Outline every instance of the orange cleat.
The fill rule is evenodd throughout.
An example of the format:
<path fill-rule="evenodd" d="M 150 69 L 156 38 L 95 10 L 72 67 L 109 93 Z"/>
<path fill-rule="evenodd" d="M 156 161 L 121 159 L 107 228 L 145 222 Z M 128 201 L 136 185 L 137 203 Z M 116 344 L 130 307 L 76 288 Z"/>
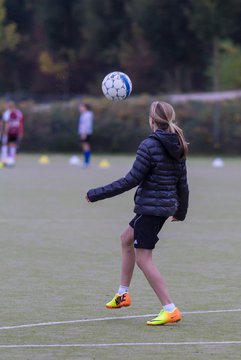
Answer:
<path fill-rule="evenodd" d="M 106 308 L 110 308 L 112 309 L 116 308 L 127 307 L 131 305 L 131 301 L 130 296 L 128 292 L 125 293 L 121 295 L 117 294 L 116 294 L 112 300 L 106 304 Z"/>
<path fill-rule="evenodd" d="M 178 308 L 175 308 L 172 312 L 168 312 L 163 310 L 163 308 L 157 317 L 149 321 L 147 321 L 147 325 L 153 326 L 164 325 L 168 323 L 172 323 L 179 322 L 182 318 L 181 314 Z"/>

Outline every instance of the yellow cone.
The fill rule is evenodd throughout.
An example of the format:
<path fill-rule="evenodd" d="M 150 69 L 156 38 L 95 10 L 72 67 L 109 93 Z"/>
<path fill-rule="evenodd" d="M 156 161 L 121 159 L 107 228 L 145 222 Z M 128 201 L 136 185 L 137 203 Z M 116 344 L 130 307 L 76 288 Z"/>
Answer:
<path fill-rule="evenodd" d="M 108 160 L 104 159 L 100 161 L 99 166 L 100 168 L 105 169 L 109 168 L 110 166 L 110 164 Z"/>
<path fill-rule="evenodd" d="M 46 155 L 42 155 L 42 157 L 41 155 L 38 161 L 40 163 L 38 164 L 45 165 L 50 163 L 50 160 L 48 156 Z"/>

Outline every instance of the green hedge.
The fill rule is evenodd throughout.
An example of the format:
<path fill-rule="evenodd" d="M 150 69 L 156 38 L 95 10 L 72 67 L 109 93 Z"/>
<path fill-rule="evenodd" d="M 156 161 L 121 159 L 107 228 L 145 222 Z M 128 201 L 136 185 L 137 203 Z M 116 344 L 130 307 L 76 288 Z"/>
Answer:
<path fill-rule="evenodd" d="M 220 102 L 217 109 L 213 103 L 191 102 L 173 104 L 176 110 L 178 123 L 183 129 L 190 146 L 190 154 L 211 154 L 216 152 L 224 154 L 241 154 L 241 100 Z M 140 142 L 150 131 L 148 123 L 148 112 L 149 106 L 153 99 L 144 95 L 139 97 L 133 97 L 121 102 L 113 102 L 100 98 L 86 98 L 81 100 L 91 103 L 95 114 L 93 142 L 93 151 L 98 152 L 106 152 L 123 153 L 134 152 Z M 41 152 L 74 152 L 79 151 L 79 141 L 77 133 L 78 123 L 78 101 L 74 100 L 70 102 L 43 105 L 28 103 L 20 104 L 26 116 L 25 136 L 21 146 L 22 151 Z M 220 132 L 218 137 L 217 129 L 214 125 L 215 119 L 215 111 L 221 113 L 219 122 Z"/>

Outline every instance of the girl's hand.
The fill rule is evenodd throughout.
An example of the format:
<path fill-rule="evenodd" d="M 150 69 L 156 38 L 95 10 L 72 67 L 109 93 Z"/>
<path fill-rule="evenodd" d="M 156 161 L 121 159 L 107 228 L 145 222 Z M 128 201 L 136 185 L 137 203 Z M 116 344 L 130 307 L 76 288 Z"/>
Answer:
<path fill-rule="evenodd" d="M 175 222 L 180 221 L 173 216 L 171 220 L 171 222 Z"/>
<path fill-rule="evenodd" d="M 87 202 L 91 202 L 90 201 L 87 195 L 85 196 L 87 197 L 85 197 L 87 201 Z"/>

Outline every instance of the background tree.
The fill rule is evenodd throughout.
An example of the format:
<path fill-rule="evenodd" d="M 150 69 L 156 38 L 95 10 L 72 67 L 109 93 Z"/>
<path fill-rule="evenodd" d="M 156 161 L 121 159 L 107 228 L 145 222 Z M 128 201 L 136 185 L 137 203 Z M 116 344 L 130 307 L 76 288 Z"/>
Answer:
<path fill-rule="evenodd" d="M 143 30 L 135 22 L 131 29 L 131 40 L 127 41 L 123 41 L 120 49 L 119 58 L 121 69 L 128 74 L 132 74 L 131 76 L 135 92 L 147 92 L 154 93 L 157 88 L 158 90 L 158 80 L 155 75 L 156 75 L 155 70 L 158 65 L 156 54 L 151 50 L 149 44 L 146 39 Z"/>
<path fill-rule="evenodd" d="M 20 37 L 18 33 L 17 32 L 17 28 L 16 23 L 12 22 L 7 22 L 6 15 L 6 13 L 5 0 L 0 0 L 0 52 L 2 52 L 6 50 L 14 51 L 20 41 Z"/>
<path fill-rule="evenodd" d="M 224 41 L 231 41 L 234 47 L 241 47 L 241 0 L 231 0 L 227 2 L 220 0 L 114 0 L 44 0 L 40 1 L 28 0 L 0 0 L 0 91 L 21 96 L 69 95 L 79 93 L 101 94 L 100 84 L 105 74 L 116 69 L 126 71 L 133 80 L 135 93 L 146 92 L 150 93 L 165 92 L 202 91 L 210 89 L 210 73 L 206 69 L 212 69 L 211 88 L 219 89 L 223 70 L 220 61 L 224 61 L 220 54 L 228 56 L 228 51 L 219 49 Z M 222 83 L 224 89 L 227 83 Z M 236 87 L 239 83 L 232 84 Z"/>
<path fill-rule="evenodd" d="M 241 3 L 239 0 L 231 0 L 227 2 L 220 0 L 198 0 L 200 1 L 191 0 L 191 5 L 189 15 L 190 28 L 192 28 L 197 34 L 198 38 L 202 40 L 202 47 L 206 57 L 206 67 L 211 61 L 213 72 L 211 75 L 212 90 L 219 90 L 220 86 L 220 47 L 221 41 L 225 40 L 228 38 L 232 39 L 240 30 L 240 25 Z"/>
<path fill-rule="evenodd" d="M 228 90 L 237 89 L 241 88 L 241 47 L 235 45 L 230 41 L 221 42 L 220 46 L 219 73 L 220 73 L 219 78 L 219 84 L 221 90 Z M 214 72 L 213 67 L 214 66 L 210 66 L 209 70 L 211 74 Z"/>
<path fill-rule="evenodd" d="M 203 77 L 201 69 L 203 65 L 203 59 L 201 55 L 201 44 L 194 31 L 189 28 L 188 17 L 188 11 L 190 8 L 190 0 L 185 0 L 181 1 L 175 0 L 171 1 L 167 0 L 133 0 L 128 3 L 127 8 L 130 18 L 140 26 L 151 49 L 155 55 L 157 60 L 157 66 L 151 70 L 158 83 L 156 90 L 167 91 L 186 91 L 203 86 Z"/>
<path fill-rule="evenodd" d="M 9 21 L 7 17 L 7 11 L 6 7 L 5 0 L 0 0 L 0 50 L 1 56 L 0 63 L 0 67 L 3 68 L 8 60 L 15 57 L 15 52 L 20 41 L 20 36 L 17 30 L 17 25 L 14 21 Z M 4 85 L 8 85 L 6 77 L 6 73 L 2 74 L 0 71 L 0 80 Z M 8 73 L 8 77 L 16 83 L 16 78 L 14 78 L 15 74 L 15 71 Z"/>

